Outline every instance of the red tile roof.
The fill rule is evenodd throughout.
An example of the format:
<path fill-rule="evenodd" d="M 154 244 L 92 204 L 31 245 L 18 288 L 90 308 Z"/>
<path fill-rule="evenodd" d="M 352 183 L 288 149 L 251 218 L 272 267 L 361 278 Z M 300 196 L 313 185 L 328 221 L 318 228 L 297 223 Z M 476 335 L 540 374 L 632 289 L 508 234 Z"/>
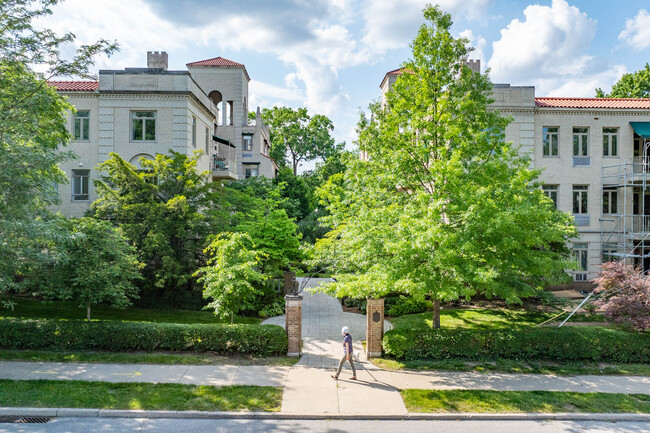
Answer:
<path fill-rule="evenodd" d="M 403 74 L 404 70 L 404 68 L 400 68 L 392 71 L 387 72 L 386 75 L 399 75 Z"/>
<path fill-rule="evenodd" d="M 537 107 L 562 108 L 593 108 L 616 109 L 650 109 L 650 99 L 616 98 L 577 98 L 555 97 L 539 97 L 534 99 Z"/>
<path fill-rule="evenodd" d="M 239 63 L 226 59 L 222 57 L 218 57 L 210 59 L 188 63 L 187 66 L 244 66 L 243 64 Z"/>
<path fill-rule="evenodd" d="M 98 90 L 99 86 L 99 81 L 48 81 L 48 85 L 49 84 L 54 87 L 59 91 L 93 91 Z"/>

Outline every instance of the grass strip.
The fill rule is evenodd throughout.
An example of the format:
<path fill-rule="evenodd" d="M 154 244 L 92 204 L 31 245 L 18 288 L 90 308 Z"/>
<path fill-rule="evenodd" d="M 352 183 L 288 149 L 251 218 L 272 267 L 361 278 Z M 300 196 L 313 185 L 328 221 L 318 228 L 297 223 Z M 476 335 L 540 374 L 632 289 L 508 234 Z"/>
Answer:
<path fill-rule="evenodd" d="M 564 375 L 621 375 L 650 376 L 650 364 L 624 364 L 582 363 L 566 363 L 558 364 L 547 362 L 520 361 L 512 360 L 479 361 L 475 362 L 456 360 L 432 361 L 401 361 L 385 358 L 375 358 L 370 361 L 381 369 L 394 370 L 434 370 L 463 371 L 485 373 L 497 372 L 514 373 Z"/>
<path fill-rule="evenodd" d="M 462 412 L 493 413 L 553 413 L 557 412 L 578 413 L 650 413 L 650 395 L 644 394 L 588 393 L 568 392 L 532 391 L 497 391 L 465 390 L 433 390 L 405 389 L 401 393 L 408 412 L 429 413 Z"/>
<path fill-rule="evenodd" d="M 299 361 L 300 357 L 276 356 L 263 357 L 245 356 L 221 356 L 208 353 L 156 353 L 136 352 L 132 353 L 114 352 L 67 352 L 45 351 L 11 350 L 0 350 L 0 360 L 11 361 L 71 362 L 98 363 L 154 364 L 185 365 L 251 365 L 274 366 L 291 366 Z"/>
<path fill-rule="evenodd" d="M 74 381 L 30 380 L 22 381 L 0 380 L 0 406 L 7 407 L 93 408 L 103 409 L 162 410 L 235 411 L 262 411 L 266 412 L 279 411 L 282 399 L 282 388 L 258 386 L 207 386 L 175 384 L 133 383 L 117 383 Z"/>

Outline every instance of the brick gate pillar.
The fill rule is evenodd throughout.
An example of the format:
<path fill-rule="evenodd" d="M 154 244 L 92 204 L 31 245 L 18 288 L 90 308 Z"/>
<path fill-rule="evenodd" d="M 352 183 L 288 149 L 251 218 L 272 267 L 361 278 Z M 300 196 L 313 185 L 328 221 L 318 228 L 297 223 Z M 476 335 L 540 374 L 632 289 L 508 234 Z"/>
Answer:
<path fill-rule="evenodd" d="M 302 338 L 301 340 L 302 330 L 301 322 L 302 316 L 302 301 L 303 297 L 299 295 L 285 295 L 285 328 L 288 339 L 288 356 L 300 356 L 302 345 Z"/>
<path fill-rule="evenodd" d="M 366 311 L 367 319 L 366 348 L 366 354 L 367 358 L 381 357 L 382 353 L 382 343 L 384 332 L 384 298 L 376 299 L 368 298 Z"/>

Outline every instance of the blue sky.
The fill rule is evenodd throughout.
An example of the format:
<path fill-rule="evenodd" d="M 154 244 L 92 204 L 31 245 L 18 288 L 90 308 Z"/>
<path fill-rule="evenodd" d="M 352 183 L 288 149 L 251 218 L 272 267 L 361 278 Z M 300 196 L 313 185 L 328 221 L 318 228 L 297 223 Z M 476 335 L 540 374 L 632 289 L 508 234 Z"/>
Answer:
<path fill-rule="evenodd" d="M 219 0 L 67 0 L 54 8 L 54 14 L 41 22 L 58 32 L 73 31 L 81 44 L 101 38 L 118 41 L 122 50 L 109 59 L 99 58 L 96 70 L 146 66 L 146 51 L 165 50 L 169 54 L 170 69 L 184 69 L 189 62 L 220 56 L 245 64 L 250 76 L 250 106 L 270 107 L 275 105 L 306 106 L 312 114 L 327 114 L 334 122 L 336 140 L 353 143 L 358 112 L 379 96 L 379 84 L 386 72 L 396 68 L 410 56 L 409 44 L 423 20 L 421 12 L 427 1 L 414 0 L 240 0 L 236 2 Z M 536 86 L 536 96 L 593 96 L 596 86 L 607 90 L 624 73 L 641 69 L 650 58 L 650 5 L 640 0 L 555 0 L 533 1 L 505 0 L 439 0 L 440 7 L 452 14 L 455 34 L 467 37 L 476 49 L 473 57 L 481 59 L 483 69 L 490 67 L 493 82 Z"/>

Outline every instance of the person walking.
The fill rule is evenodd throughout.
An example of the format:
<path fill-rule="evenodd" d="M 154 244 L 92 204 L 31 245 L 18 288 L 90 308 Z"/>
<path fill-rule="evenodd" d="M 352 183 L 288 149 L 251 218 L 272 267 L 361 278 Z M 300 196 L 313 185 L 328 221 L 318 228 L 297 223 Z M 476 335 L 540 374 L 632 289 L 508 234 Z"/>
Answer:
<path fill-rule="evenodd" d="M 331 376 L 333 378 L 337 380 L 340 374 L 342 368 L 346 360 L 349 362 L 351 367 L 353 376 L 351 378 L 352 380 L 356 380 L 356 372 L 355 367 L 353 361 L 353 349 L 352 338 L 346 325 L 342 329 L 344 354 L 340 361 L 336 374 Z"/>

